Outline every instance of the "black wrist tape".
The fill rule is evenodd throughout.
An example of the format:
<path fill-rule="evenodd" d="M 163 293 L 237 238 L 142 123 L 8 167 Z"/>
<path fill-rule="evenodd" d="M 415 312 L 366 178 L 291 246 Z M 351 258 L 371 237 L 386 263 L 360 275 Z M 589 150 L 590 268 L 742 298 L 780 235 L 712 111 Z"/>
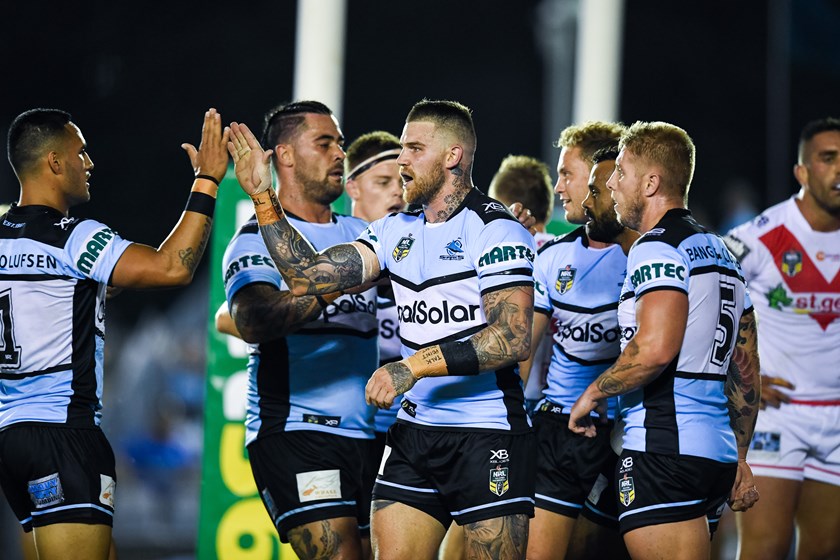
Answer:
<path fill-rule="evenodd" d="M 197 191 L 192 191 L 189 196 L 186 206 L 185 211 L 190 211 L 203 214 L 209 217 L 213 217 L 216 201 L 216 200 L 213 196 Z"/>
<path fill-rule="evenodd" d="M 203 179 L 208 180 L 214 183 L 218 186 L 220 185 L 220 182 L 214 177 L 210 175 L 203 174 L 199 174 L 194 177 L 197 179 Z"/>
<path fill-rule="evenodd" d="M 462 342 L 446 342 L 439 345 L 441 353 L 447 365 L 447 369 L 448 375 L 475 375 L 479 373 L 479 362 L 477 354 L 474 347 L 470 341 L 464 341 Z"/>

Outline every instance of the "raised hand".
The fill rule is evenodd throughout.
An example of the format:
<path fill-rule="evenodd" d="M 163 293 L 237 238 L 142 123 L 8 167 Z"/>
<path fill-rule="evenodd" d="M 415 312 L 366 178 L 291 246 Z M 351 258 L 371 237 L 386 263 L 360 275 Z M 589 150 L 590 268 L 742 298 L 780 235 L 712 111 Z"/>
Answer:
<path fill-rule="evenodd" d="M 263 150 L 255 136 L 245 124 L 233 122 L 230 127 L 230 137 L 227 147 L 234 162 L 236 177 L 243 191 L 250 196 L 265 192 L 271 188 L 271 181 L 270 158 L 272 150 Z"/>
<path fill-rule="evenodd" d="M 535 227 L 536 223 L 536 220 L 529 209 L 525 208 L 523 204 L 519 202 L 514 202 L 509 208 L 509 210 L 529 232 L 534 236 L 537 232 Z"/>
<path fill-rule="evenodd" d="M 210 108 L 205 114 L 202 129 L 202 135 L 199 149 L 188 143 L 184 143 L 180 146 L 187 152 L 192 166 L 196 175 L 208 175 L 213 177 L 218 181 L 222 180 L 226 172 L 229 159 L 227 149 L 230 133 L 230 129 L 226 127 L 222 130 L 220 114 L 214 108 Z"/>

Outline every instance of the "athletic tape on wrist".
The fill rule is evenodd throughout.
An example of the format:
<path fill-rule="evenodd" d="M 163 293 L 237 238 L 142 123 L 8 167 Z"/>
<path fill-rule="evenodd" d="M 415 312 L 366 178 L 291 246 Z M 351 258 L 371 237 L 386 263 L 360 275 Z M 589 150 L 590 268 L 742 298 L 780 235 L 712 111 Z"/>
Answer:
<path fill-rule="evenodd" d="M 192 191 L 189 196 L 185 209 L 185 211 L 190 211 L 199 213 L 211 217 L 213 216 L 216 202 L 216 198 L 205 193 L 197 191 Z"/>
<path fill-rule="evenodd" d="M 220 184 L 219 180 L 218 180 L 214 177 L 210 175 L 203 174 L 199 174 L 194 177 L 197 179 L 203 179 L 208 180 L 216 184 L 216 186 L 219 186 Z"/>

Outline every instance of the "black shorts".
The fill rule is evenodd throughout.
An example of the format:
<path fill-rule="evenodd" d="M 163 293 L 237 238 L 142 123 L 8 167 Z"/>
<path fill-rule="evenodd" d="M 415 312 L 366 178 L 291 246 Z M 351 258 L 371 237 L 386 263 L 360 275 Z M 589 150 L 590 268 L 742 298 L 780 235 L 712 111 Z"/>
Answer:
<path fill-rule="evenodd" d="M 359 527 L 369 526 L 370 498 L 363 495 L 362 470 L 370 440 L 352 438 L 311 430 L 300 430 L 272 434 L 261 437 L 248 445 L 250 463 L 259 494 L 283 542 L 288 542 L 288 532 L 295 527 L 318 521 L 344 517 L 355 517 Z"/>
<path fill-rule="evenodd" d="M 615 466 L 619 457 L 613 453 L 613 460 L 604 466 L 603 470 L 599 474 L 588 495 L 581 511 L 581 515 L 592 522 L 615 531 L 619 531 L 617 502 L 615 498 Z"/>
<path fill-rule="evenodd" d="M 712 534 L 716 528 L 735 480 L 737 463 L 724 463 L 704 458 L 689 456 L 674 456 L 625 450 L 622 454 L 616 467 L 616 495 L 618 502 L 620 532 L 623 534 L 631 530 L 651 525 L 684 521 L 706 515 Z"/>
<path fill-rule="evenodd" d="M 113 450 L 99 427 L 84 428 L 28 423 L 10 425 L 0 432 L 0 484 L 12 509 L 26 532 L 38 527 L 59 523 L 78 523 L 113 526 L 114 494 L 116 483 L 115 460 Z"/>
<path fill-rule="evenodd" d="M 603 425 L 598 424 L 596 438 L 590 438 L 571 432 L 568 428 L 569 415 L 552 412 L 543 406 L 533 419 L 537 440 L 536 507 L 568 517 L 577 518 L 600 473 L 608 472 L 611 478 L 617 457 L 610 446 L 610 438 L 613 422 Z"/>
<path fill-rule="evenodd" d="M 366 440 L 366 459 L 363 465 L 362 496 L 367 498 L 367 508 L 369 511 L 373 487 L 381 464 L 386 442 L 386 432 L 374 432 L 375 438 L 372 440 Z M 359 527 L 360 531 L 363 536 L 367 536 L 370 531 L 370 524 Z"/>
<path fill-rule="evenodd" d="M 420 427 L 398 420 L 389 430 L 384 463 L 374 486 L 373 499 L 398 501 L 425 512 L 438 520 L 444 527 L 448 527 L 453 519 L 460 525 L 515 514 L 533 516 L 534 490 L 535 441 L 533 432 L 518 433 L 486 431 L 457 431 Z"/>

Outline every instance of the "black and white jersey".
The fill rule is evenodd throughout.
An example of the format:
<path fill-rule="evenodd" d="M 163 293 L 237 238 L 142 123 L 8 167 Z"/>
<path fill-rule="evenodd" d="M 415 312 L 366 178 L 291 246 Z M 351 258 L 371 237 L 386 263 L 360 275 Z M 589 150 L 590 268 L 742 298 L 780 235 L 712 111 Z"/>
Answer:
<path fill-rule="evenodd" d="M 534 239 L 502 204 L 473 189 L 454 213 L 443 223 L 427 223 L 423 211 L 392 214 L 372 223 L 358 239 L 375 251 L 382 271 L 390 275 L 395 296 L 403 358 L 422 348 L 449 341 L 465 340 L 488 326 L 482 304 L 482 296 L 490 292 L 517 286 L 533 287 Z M 397 420 L 430 426 L 495 429 L 505 431 L 527 429 L 529 424 L 524 411 L 521 381 L 515 365 L 470 376 L 451 376 L 423 378 L 406 394 Z"/>
<path fill-rule="evenodd" d="M 740 267 L 719 236 L 700 226 L 686 209 L 671 209 L 656 226 L 636 241 L 628 255 L 627 274 L 619 304 L 619 321 L 623 332 L 635 332 L 635 302 L 649 292 L 660 290 L 677 290 L 688 295 L 688 316 L 685 334 L 679 353 L 657 378 L 647 385 L 619 397 L 619 409 L 625 421 L 624 449 L 655 453 L 691 455 L 723 462 L 735 462 L 737 458 L 736 440 L 730 425 L 724 386 L 741 316 L 752 307 Z"/>
<path fill-rule="evenodd" d="M 14 206 L 0 220 L 0 326 L 2 330 L 2 350 L 0 354 L 0 429 L 19 422 L 44 422 L 84 427 L 99 425 L 102 393 L 105 296 L 107 284 L 119 258 L 130 244 L 105 225 L 93 220 L 68 218 L 54 208 L 32 205 L 21 207 Z"/>

